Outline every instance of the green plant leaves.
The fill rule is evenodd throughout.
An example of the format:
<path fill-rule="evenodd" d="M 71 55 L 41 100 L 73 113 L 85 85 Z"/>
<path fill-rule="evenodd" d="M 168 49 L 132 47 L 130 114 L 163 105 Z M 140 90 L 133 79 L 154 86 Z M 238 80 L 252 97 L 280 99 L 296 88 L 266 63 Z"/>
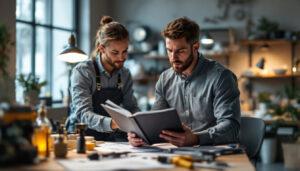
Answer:
<path fill-rule="evenodd" d="M 17 79 L 17 80 L 24 89 L 24 91 L 28 92 L 36 90 L 36 91 L 40 92 L 41 87 L 45 86 L 47 83 L 47 81 L 40 82 L 38 77 L 37 77 L 30 73 L 26 77 L 24 74 L 20 74 Z"/>

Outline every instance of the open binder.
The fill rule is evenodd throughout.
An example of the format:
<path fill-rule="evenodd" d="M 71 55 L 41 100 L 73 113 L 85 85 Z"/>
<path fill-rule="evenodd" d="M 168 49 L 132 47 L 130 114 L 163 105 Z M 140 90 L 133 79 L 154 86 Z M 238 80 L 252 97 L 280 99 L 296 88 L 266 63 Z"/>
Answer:
<path fill-rule="evenodd" d="M 181 122 L 176 110 L 173 108 L 164 109 L 160 110 L 147 111 L 143 111 L 132 114 L 127 110 L 117 105 L 110 100 L 106 100 L 105 104 L 101 104 L 101 105 L 117 123 L 122 131 L 136 133 L 139 137 L 143 138 L 146 143 L 150 145 L 156 143 L 167 142 L 158 136 L 162 130 L 167 130 L 179 132 L 183 132 L 184 131 L 182 127 Z"/>

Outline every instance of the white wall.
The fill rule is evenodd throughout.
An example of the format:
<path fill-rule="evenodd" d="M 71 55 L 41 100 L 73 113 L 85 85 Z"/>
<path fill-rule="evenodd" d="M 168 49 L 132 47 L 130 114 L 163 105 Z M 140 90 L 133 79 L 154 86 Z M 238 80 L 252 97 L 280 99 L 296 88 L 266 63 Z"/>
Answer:
<path fill-rule="evenodd" d="M 222 16 L 224 9 L 217 7 L 218 0 L 104 0 L 98 1 L 92 0 L 91 9 L 91 13 L 95 14 L 94 18 L 91 18 L 91 25 L 95 26 L 103 14 L 111 15 L 114 19 L 129 27 L 131 22 L 149 26 L 155 33 L 156 39 L 160 39 L 159 33 L 168 23 L 174 19 L 182 16 L 186 16 L 195 21 L 200 25 L 200 29 L 207 28 L 220 28 L 229 26 L 233 27 L 239 40 L 246 38 L 246 27 L 247 19 L 251 19 L 253 23 L 255 25 L 260 17 L 264 16 L 271 20 L 279 23 L 279 28 L 288 31 L 300 31 L 300 24 L 299 20 L 300 14 L 300 0 L 252 0 L 245 4 L 231 4 L 227 19 L 220 21 L 216 24 L 204 22 L 205 17 L 213 18 L 218 16 Z M 273 46 L 269 52 L 262 52 L 256 47 L 254 51 L 252 63 L 253 67 L 264 56 L 266 60 L 266 67 L 271 73 L 274 68 L 279 68 L 286 64 L 286 68 L 291 68 L 291 54 L 289 45 Z M 245 71 L 249 69 L 248 56 L 248 52 L 247 47 L 241 46 L 239 51 L 231 55 L 230 60 L 230 69 L 239 77 Z M 269 91 L 273 92 L 282 89 L 283 85 L 279 82 L 291 82 L 287 79 L 276 81 L 260 81 L 255 85 L 256 91 Z M 240 21 L 236 19 L 234 13 L 239 9 L 246 11 L 246 16 L 244 20 Z M 241 92 L 241 99 L 245 99 L 248 95 L 244 90 L 243 86 L 247 80 L 242 79 L 239 83 Z M 295 57 L 300 59 L 300 46 L 299 43 L 296 47 Z M 91 35 L 94 35 L 95 29 L 91 28 Z M 256 28 L 253 25 L 252 30 Z"/>

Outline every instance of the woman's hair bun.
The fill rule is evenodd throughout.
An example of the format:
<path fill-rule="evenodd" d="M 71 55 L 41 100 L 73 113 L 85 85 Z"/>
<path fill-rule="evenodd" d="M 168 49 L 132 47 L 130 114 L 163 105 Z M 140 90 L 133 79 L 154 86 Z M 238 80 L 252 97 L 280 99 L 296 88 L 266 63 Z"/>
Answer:
<path fill-rule="evenodd" d="M 100 22 L 101 26 L 105 26 L 104 25 L 109 23 L 113 21 L 112 17 L 108 16 L 103 16 Z"/>

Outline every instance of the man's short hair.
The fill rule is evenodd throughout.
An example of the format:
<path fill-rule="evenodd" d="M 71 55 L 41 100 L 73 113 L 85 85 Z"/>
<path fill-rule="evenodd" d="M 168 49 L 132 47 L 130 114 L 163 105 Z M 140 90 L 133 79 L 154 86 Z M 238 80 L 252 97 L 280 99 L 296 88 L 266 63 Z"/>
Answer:
<path fill-rule="evenodd" d="M 191 20 L 186 17 L 180 17 L 182 18 L 178 18 L 169 23 L 162 32 L 161 35 L 165 38 L 176 39 L 180 39 L 184 37 L 186 38 L 187 43 L 191 43 L 191 44 L 196 42 L 199 41 L 199 35 L 200 29 L 197 23 Z"/>

